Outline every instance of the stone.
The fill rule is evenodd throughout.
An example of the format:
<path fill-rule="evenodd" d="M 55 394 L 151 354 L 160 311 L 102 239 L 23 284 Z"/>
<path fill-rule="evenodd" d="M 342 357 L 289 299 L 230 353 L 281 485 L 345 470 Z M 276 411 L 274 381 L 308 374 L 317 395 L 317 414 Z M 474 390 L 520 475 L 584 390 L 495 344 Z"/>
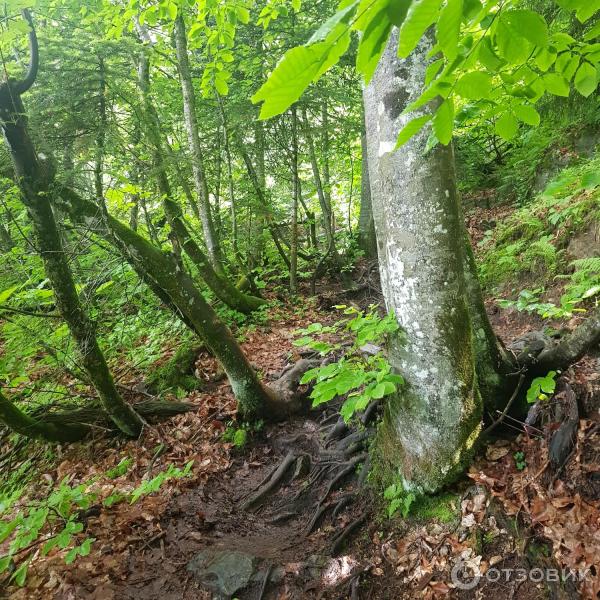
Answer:
<path fill-rule="evenodd" d="M 188 563 L 187 568 L 203 586 L 218 594 L 217 598 L 229 599 L 239 590 L 243 589 L 253 580 L 256 564 L 256 558 L 243 552 L 212 549 L 208 549 L 200 553 Z"/>

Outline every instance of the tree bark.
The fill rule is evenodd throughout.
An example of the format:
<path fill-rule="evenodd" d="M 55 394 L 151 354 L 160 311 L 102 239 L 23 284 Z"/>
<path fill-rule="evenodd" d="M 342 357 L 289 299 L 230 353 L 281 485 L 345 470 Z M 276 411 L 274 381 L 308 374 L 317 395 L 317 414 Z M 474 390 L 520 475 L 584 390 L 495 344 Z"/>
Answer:
<path fill-rule="evenodd" d="M 212 218 L 209 194 L 204 165 L 203 153 L 201 148 L 195 104 L 195 97 L 189 63 L 185 23 L 181 10 L 175 20 L 175 38 L 178 67 L 181 83 L 184 111 L 184 118 L 187 135 L 192 157 L 192 170 L 195 187 L 198 198 L 199 213 L 208 254 L 214 269 L 219 273 L 223 272 L 221 251 L 218 243 Z"/>
<path fill-rule="evenodd" d="M 405 488 L 433 493 L 460 473 L 470 457 L 481 428 L 481 402 L 475 374 L 474 354 L 463 264 L 464 244 L 456 188 L 452 147 L 439 145 L 425 156 L 428 131 L 423 131 L 394 153 L 398 132 L 413 115 L 402 115 L 404 108 L 419 96 L 432 42 L 427 35 L 407 60 L 397 58 L 398 31 L 394 30 L 374 77 L 364 93 L 369 166 L 382 286 L 388 311 L 393 309 L 401 329 L 390 345 L 390 362 L 405 378 L 407 385 L 387 403 L 384 420 L 378 439 L 380 458 L 393 474 L 399 475 Z M 421 112 L 431 112 L 435 107 L 429 104 Z"/>
<path fill-rule="evenodd" d="M 177 309 L 185 323 L 191 326 L 224 368 L 239 406 L 240 416 L 247 420 L 259 418 L 271 419 L 280 418 L 295 409 L 282 402 L 276 395 L 263 385 L 227 326 L 221 321 L 185 271 L 180 270 L 175 260 L 118 220 L 109 215 L 109 231 L 98 218 L 98 212 L 93 203 L 81 197 L 71 189 L 62 186 L 60 190 L 61 204 L 74 222 L 85 223 L 90 230 L 95 231 L 113 244 L 115 236 L 119 241 L 117 248 L 138 273 L 143 273 L 145 281 L 152 281 L 152 291 L 160 290 L 161 300 L 165 295 Z"/>

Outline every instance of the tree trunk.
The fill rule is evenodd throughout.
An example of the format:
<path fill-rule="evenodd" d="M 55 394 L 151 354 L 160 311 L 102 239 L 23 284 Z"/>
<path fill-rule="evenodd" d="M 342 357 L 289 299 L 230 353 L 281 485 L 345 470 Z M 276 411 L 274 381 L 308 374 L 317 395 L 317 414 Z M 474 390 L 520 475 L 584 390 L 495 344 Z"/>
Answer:
<path fill-rule="evenodd" d="M 96 232 L 115 245 L 125 258 L 138 273 L 144 274 L 144 280 L 152 283 L 151 290 L 158 290 L 161 300 L 166 296 L 176 308 L 183 321 L 195 331 L 224 368 L 239 405 L 239 414 L 245 419 L 265 418 L 270 419 L 284 416 L 290 408 L 276 398 L 274 394 L 263 385 L 227 326 L 221 321 L 185 271 L 179 270 L 173 257 L 163 252 L 114 217 L 109 216 L 109 231 L 98 219 L 97 209 L 93 203 L 84 199 L 71 189 L 64 187 L 60 189 L 61 203 L 73 221 L 84 224 L 91 230 Z M 116 237 L 119 241 L 118 245 L 113 241 Z"/>
<path fill-rule="evenodd" d="M 378 441 L 379 455 L 390 474 L 400 477 L 405 489 L 434 492 L 461 472 L 471 455 L 481 427 L 481 400 L 476 380 L 474 354 L 463 264 L 464 240 L 456 188 L 452 147 L 439 145 L 426 155 L 427 131 L 422 131 L 398 151 L 394 152 L 398 132 L 413 115 L 402 115 L 404 108 L 419 96 L 432 44 L 427 36 L 407 60 L 397 58 L 398 33 L 395 29 L 371 83 L 364 91 L 369 168 L 382 286 L 388 311 L 393 309 L 402 331 L 395 336 L 390 347 L 390 362 L 405 378 L 407 385 L 388 402 Z M 432 111 L 435 107 L 429 104 L 422 112 Z"/>
<path fill-rule="evenodd" d="M 318 199 L 321 207 L 323 226 L 327 243 L 326 249 L 327 254 L 332 256 L 334 264 L 337 268 L 341 268 L 341 261 L 336 247 L 334 234 L 332 227 L 332 209 L 322 180 L 309 121 L 307 116 L 306 109 L 303 109 L 303 118 L 304 134 L 308 149 Z"/>
<path fill-rule="evenodd" d="M 0 114 L 4 136 L 11 153 L 17 182 L 31 219 L 39 250 L 44 263 L 46 274 L 53 288 L 57 305 L 70 330 L 81 356 L 82 363 L 99 396 L 106 411 L 120 430 L 131 436 L 138 436 L 142 428 L 142 421 L 131 407 L 123 401 L 116 387 L 96 338 L 94 325 L 81 306 L 67 258 L 64 252 L 49 198 L 54 192 L 55 178 L 48 165 L 40 162 L 28 133 L 24 108 L 18 92 L 10 82 L 0 86 Z"/>
<path fill-rule="evenodd" d="M 291 167 L 293 183 L 293 190 L 291 220 L 290 247 L 290 291 L 292 295 L 296 295 L 298 290 L 297 272 L 298 260 L 298 209 L 300 189 L 300 184 L 298 168 L 297 108 L 294 106 L 291 111 L 292 123 L 292 163 Z"/>
<path fill-rule="evenodd" d="M 185 24 L 181 10 L 175 20 L 175 38 L 177 58 L 182 91 L 184 111 L 184 118 L 187 135 L 192 157 L 192 168 L 195 187 L 198 198 L 199 213 L 208 254 L 214 269 L 219 273 L 223 273 L 221 252 L 218 244 L 211 213 L 210 199 L 204 166 L 203 155 L 200 142 L 195 104 L 195 97 L 189 63 Z"/>
<path fill-rule="evenodd" d="M 0 421 L 10 429 L 24 436 L 31 438 L 41 439 L 52 442 L 70 442 L 77 441 L 85 437 L 91 429 L 85 425 L 79 424 L 67 424 L 63 423 L 59 424 L 48 422 L 40 421 L 31 417 L 22 411 L 3 395 L 0 390 Z"/>
<path fill-rule="evenodd" d="M 183 218 L 182 210 L 178 203 L 172 199 L 171 188 L 169 183 L 163 158 L 158 115 L 149 94 L 149 62 L 145 54 L 141 52 L 138 68 L 138 77 L 147 125 L 148 138 L 157 172 L 158 185 L 166 215 L 175 238 L 197 268 L 201 276 L 218 298 L 232 308 L 246 314 L 265 304 L 264 300 L 243 294 L 232 284 L 225 277 L 221 277 L 214 269 L 209 260 L 188 230 Z"/>
<path fill-rule="evenodd" d="M 359 230 L 358 243 L 368 259 L 377 258 L 377 241 L 375 231 L 375 225 L 373 217 L 371 197 L 371 191 L 369 175 L 368 152 L 367 145 L 366 132 L 363 131 L 361 138 L 362 158 L 361 177 L 361 201 L 358 226 Z"/>

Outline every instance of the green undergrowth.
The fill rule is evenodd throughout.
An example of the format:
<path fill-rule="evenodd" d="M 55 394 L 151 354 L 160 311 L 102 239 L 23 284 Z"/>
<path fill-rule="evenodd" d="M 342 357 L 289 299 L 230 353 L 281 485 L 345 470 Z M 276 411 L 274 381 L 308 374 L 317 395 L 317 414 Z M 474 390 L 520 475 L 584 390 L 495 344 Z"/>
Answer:
<path fill-rule="evenodd" d="M 600 225 L 600 155 L 562 170 L 532 202 L 514 212 L 486 234 L 479 246 L 481 280 L 487 291 L 494 294 L 505 294 L 516 293 L 526 288 L 521 297 L 514 301 L 516 308 L 536 312 L 542 316 L 555 317 L 568 316 L 585 305 L 585 301 L 600 294 L 600 258 L 593 256 L 593 248 L 589 249 L 590 257 L 576 257 L 569 252 L 569 243 L 578 235 Z M 561 283 L 564 288 L 559 303 L 542 302 L 545 289 Z"/>

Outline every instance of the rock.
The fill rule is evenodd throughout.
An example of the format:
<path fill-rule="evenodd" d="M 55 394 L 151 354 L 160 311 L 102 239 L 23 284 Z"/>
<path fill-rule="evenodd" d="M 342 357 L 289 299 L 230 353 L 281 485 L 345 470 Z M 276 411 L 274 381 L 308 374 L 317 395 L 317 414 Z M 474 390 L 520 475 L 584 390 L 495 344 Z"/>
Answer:
<path fill-rule="evenodd" d="M 202 585 L 216 593 L 218 598 L 229 599 L 238 591 L 246 587 L 253 579 L 256 563 L 256 558 L 243 552 L 211 549 L 199 553 L 187 566 L 187 570 L 193 574 Z"/>
<path fill-rule="evenodd" d="M 573 236 L 569 242 L 566 252 L 566 256 L 569 261 L 592 257 L 596 257 L 600 256 L 600 223 L 592 222 L 587 228 Z"/>

